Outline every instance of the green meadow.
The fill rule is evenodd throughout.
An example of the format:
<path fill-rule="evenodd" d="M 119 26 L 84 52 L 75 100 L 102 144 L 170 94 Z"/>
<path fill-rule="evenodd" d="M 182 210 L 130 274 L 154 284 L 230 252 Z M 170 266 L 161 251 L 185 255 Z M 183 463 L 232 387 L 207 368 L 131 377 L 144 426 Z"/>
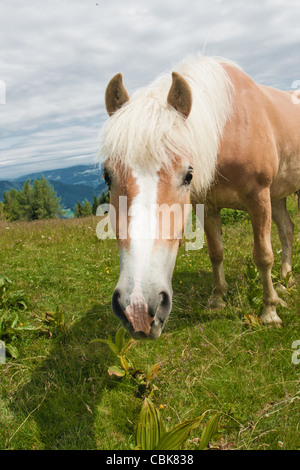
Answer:
<path fill-rule="evenodd" d="M 72 449 L 129 450 L 135 447 L 135 429 L 143 401 L 143 394 L 134 381 L 108 374 L 108 367 L 117 364 L 117 359 L 107 345 L 93 340 L 114 337 L 119 325 L 111 310 L 111 296 L 118 279 L 119 264 L 116 240 L 100 241 L 96 235 L 97 217 L 78 219 L 25 222 L 0 222 L 0 274 L 11 281 L 1 290 L 0 320 L 4 318 L 7 328 L 2 337 L 11 347 L 5 364 L 0 364 L 0 449 Z M 173 278 L 173 308 L 162 336 L 156 341 L 134 342 L 127 354 L 142 371 L 157 363 L 161 364 L 160 374 L 153 380 L 154 389 L 152 400 L 159 409 L 167 428 L 206 412 L 207 418 L 220 411 L 218 432 L 209 445 L 210 449 L 250 450 L 255 449 L 300 449 L 299 381 L 300 365 L 293 342 L 300 340 L 300 219 L 295 198 L 289 198 L 289 207 L 295 226 L 293 262 L 296 287 L 282 289 L 280 295 L 289 306 L 277 308 L 283 323 L 282 328 L 267 328 L 260 324 L 258 316 L 262 309 L 262 290 L 259 275 L 252 261 L 252 230 L 248 218 L 228 211 L 224 213 L 225 272 L 229 286 L 226 309 L 208 310 L 207 305 L 212 283 L 212 272 L 206 246 L 200 251 L 185 251 L 184 243 L 179 251 Z M 272 235 L 275 258 L 273 273 L 276 288 L 280 289 L 280 242 L 274 225 Z M 201 426 L 192 431 L 184 449 L 197 449 L 202 430 Z"/>

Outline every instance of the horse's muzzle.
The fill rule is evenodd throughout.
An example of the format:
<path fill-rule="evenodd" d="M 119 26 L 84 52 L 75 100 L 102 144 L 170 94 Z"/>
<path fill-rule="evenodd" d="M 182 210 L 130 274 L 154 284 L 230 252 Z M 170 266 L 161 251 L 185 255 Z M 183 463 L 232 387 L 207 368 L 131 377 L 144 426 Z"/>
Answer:
<path fill-rule="evenodd" d="M 171 310 L 172 304 L 172 293 L 165 289 L 159 292 L 158 294 L 149 296 L 150 298 L 146 301 L 144 297 L 136 297 L 131 296 L 130 302 L 125 302 L 126 295 L 122 292 L 120 288 L 115 289 L 112 299 L 112 308 L 114 313 L 122 322 L 130 334 L 135 339 L 156 339 L 160 336 L 165 324 L 167 318 Z"/>

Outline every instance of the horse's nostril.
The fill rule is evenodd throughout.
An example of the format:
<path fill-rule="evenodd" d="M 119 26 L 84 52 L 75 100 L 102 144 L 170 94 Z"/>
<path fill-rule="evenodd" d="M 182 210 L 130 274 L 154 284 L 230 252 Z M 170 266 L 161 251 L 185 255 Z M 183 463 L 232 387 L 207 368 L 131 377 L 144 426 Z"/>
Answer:
<path fill-rule="evenodd" d="M 171 301 L 170 296 L 166 291 L 161 291 L 163 292 L 160 292 L 161 299 L 160 306 L 165 309 L 169 309 Z"/>

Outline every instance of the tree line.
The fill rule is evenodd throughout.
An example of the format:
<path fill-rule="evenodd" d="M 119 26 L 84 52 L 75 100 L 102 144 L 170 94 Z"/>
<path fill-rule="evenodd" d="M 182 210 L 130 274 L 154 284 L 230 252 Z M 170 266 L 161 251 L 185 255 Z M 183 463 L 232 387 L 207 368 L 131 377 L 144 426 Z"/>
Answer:
<path fill-rule="evenodd" d="M 95 194 L 93 200 L 93 204 L 91 204 L 86 198 L 83 202 L 79 202 L 75 205 L 74 212 L 75 217 L 85 217 L 93 215 L 96 215 L 98 206 L 105 203 L 109 203 L 109 193 L 103 190 L 98 199 L 96 195 Z"/>
<path fill-rule="evenodd" d="M 21 220 L 27 221 L 43 219 L 50 219 L 63 217 L 65 212 L 55 191 L 52 185 L 42 176 L 40 180 L 34 180 L 32 184 L 30 180 L 26 181 L 22 189 L 18 190 L 14 188 L 4 192 L 3 198 L 3 202 L 0 201 L 0 219 L 12 221 Z M 96 215 L 97 207 L 101 204 L 109 202 L 109 196 L 107 192 L 102 191 L 99 197 L 94 196 L 93 205 L 87 200 L 77 203 L 74 208 L 74 217 L 84 217 L 92 215 Z"/>
<path fill-rule="evenodd" d="M 32 184 L 30 180 L 26 181 L 22 189 L 18 190 L 12 188 L 3 194 L 4 202 L 0 202 L 0 212 L 1 218 L 12 221 L 19 220 L 23 220 L 27 221 L 34 220 L 56 218 L 63 215 L 63 209 L 60 203 L 60 198 L 58 198 L 53 188 L 45 178 L 43 177 L 39 180 L 34 180 Z"/>

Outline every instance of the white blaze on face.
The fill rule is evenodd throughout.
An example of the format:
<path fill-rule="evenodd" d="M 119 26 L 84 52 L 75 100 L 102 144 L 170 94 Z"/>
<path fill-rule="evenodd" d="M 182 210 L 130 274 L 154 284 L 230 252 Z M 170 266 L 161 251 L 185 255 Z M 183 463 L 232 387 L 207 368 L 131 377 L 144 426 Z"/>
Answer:
<path fill-rule="evenodd" d="M 133 290 L 130 296 L 130 304 L 126 309 L 125 313 L 136 331 L 143 331 L 149 335 L 152 320 L 148 313 L 148 306 L 142 292 L 144 275 L 149 272 L 151 259 L 151 255 L 153 248 L 156 230 L 156 217 L 157 191 L 159 178 L 157 169 L 150 173 L 133 170 L 132 174 L 136 181 L 139 191 L 133 201 L 129 211 L 130 221 L 129 226 L 130 248 L 129 260 L 130 264 L 129 273 L 132 280 L 133 278 Z"/>

